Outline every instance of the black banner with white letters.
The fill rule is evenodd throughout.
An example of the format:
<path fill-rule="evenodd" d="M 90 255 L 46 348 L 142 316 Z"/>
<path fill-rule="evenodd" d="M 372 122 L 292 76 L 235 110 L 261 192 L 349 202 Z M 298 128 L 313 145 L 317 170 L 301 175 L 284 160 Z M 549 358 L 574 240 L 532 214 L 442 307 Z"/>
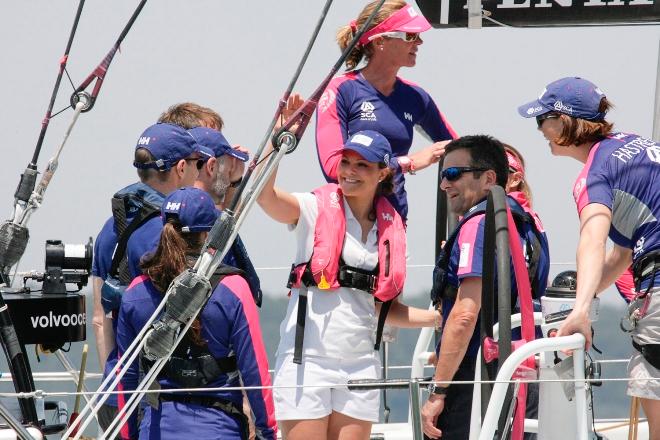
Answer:
<path fill-rule="evenodd" d="M 482 0 L 481 4 L 485 15 L 505 25 L 521 27 L 595 26 L 606 25 L 647 24 L 660 24 L 660 0 L 498 0 Z M 435 28 L 450 27 L 466 27 L 468 22 L 467 0 L 417 0 L 417 4 L 425 17 Z M 483 18 L 482 26 L 498 26 L 498 24 Z"/>

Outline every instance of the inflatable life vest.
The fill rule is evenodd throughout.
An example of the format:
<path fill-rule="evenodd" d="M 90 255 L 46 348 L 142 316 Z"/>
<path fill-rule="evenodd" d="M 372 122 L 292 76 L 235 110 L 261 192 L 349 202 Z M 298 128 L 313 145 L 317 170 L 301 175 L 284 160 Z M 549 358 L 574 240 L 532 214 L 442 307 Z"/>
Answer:
<path fill-rule="evenodd" d="M 545 233 L 538 228 L 538 224 L 532 215 L 525 211 L 519 203 L 507 195 L 507 202 L 519 233 L 524 240 L 524 253 L 529 275 L 533 298 L 537 300 L 544 294 L 547 282 L 549 263 L 549 246 Z M 453 246 L 460 232 L 461 227 L 472 217 L 486 212 L 486 201 L 484 200 L 472 208 L 460 221 L 444 245 L 436 263 L 433 275 L 433 286 L 431 292 L 432 300 L 435 306 L 444 298 L 455 299 L 457 289 L 449 284 L 447 272 Z"/>
<path fill-rule="evenodd" d="M 323 290 L 335 290 L 343 285 L 348 274 L 342 273 L 342 268 L 350 267 L 342 264 L 341 257 L 346 229 L 346 220 L 342 195 L 338 184 L 328 184 L 314 190 L 318 206 L 318 216 L 315 224 L 313 253 L 309 261 L 293 267 L 289 287 L 299 287 L 303 280 L 307 286 L 314 285 Z M 406 237 L 402 219 L 387 199 L 381 196 L 376 203 L 376 221 L 378 233 L 378 264 L 374 272 L 373 289 L 361 289 L 373 294 L 378 301 L 386 302 L 398 296 L 402 290 L 406 274 Z M 358 269 L 356 270 L 365 273 L 366 271 Z M 306 271 L 311 278 L 305 276 Z"/>
<path fill-rule="evenodd" d="M 406 241 L 405 228 L 401 217 L 385 197 L 379 197 L 376 203 L 376 224 L 378 232 L 378 263 L 373 272 L 345 265 L 341 257 L 346 231 L 346 221 L 343 198 L 338 184 L 327 184 L 313 191 L 317 201 L 318 213 L 314 231 L 314 245 L 311 259 L 307 262 L 292 266 L 287 287 L 300 288 L 294 355 L 294 363 L 300 363 L 302 355 L 302 342 L 306 309 L 306 288 L 311 286 L 330 291 L 343 287 L 356 288 L 373 294 L 376 300 L 383 302 L 378 321 L 375 349 L 379 349 L 385 319 L 392 300 L 401 293 L 405 281 L 406 271 Z"/>

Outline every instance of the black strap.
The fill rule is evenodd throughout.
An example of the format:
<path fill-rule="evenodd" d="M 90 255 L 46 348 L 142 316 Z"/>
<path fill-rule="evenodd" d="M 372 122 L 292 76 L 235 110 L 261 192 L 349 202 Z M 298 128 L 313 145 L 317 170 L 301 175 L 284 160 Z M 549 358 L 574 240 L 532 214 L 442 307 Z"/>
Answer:
<path fill-rule="evenodd" d="M 221 410 L 238 421 L 241 429 L 241 439 L 247 440 L 249 437 L 249 428 L 247 416 L 243 412 L 236 404 L 228 400 L 222 399 L 217 397 L 209 396 L 181 395 L 177 394 L 161 393 L 159 398 L 161 402 L 173 402 L 196 405 Z"/>
<path fill-rule="evenodd" d="M 126 210 L 126 198 L 113 197 L 112 202 L 113 216 L 119 236 L 113 256 L 112 263 L 108 274 L 115 277 L 119 275 L 120 282 L 128 285 L 131 281 L 126 258 L 126 250 L 128 241 L 133 232 L 148 220 L 160 214 L 160 209 L 144 201 L 143 208 L 140 209 L 133 220 L 127 225 Z"/>
<path fill-rule="evenodd" d="M 632 268 L 634 285 L 636 292 L 640 292 L 643 279 L 645 278 L 644 273 L 651 268 L 651 272 L 646 275 L 650 275 L 650 282 L 647 290 L 644 294 L 648 294 L 653 286 L 656 274 L 660 268 L 660 250 L 655 250 L 648 253 L 634 263 Z"/>
<path fill-rule="evenodd" d="M 642 354 L 646 361 L 650 363 L 655 369 L 660 369 L 660 344 L 639 344 L 632 339 L 632 344 L 634 348 Z"/>
<path fill-rule="evenodd" d="M 377 324 L 376 337 L 374 348 L 377 352 L 380 348 L 380 343 L 381 345 L 383 331 L 387 315 L 388 314 L 393 301 L 393 299 L 382 303 Z"/>
<path fill-rule="evenodd" d="M 542 250 L 541 239 L 541 232 L 537 229 L 535 219 L 521 207 L 520 204 L 510 197 L 507 197 L 507 202 L 515 221 L 528 223 L 531 227 L 535 238 L 534 243 L 528 243 L 531 247 L 529 264 L 530 284 L 535 287 L 538 273 L 539 262 Z M 483 200 L 466 213 L 466 214 L 460 221 L 447 239 L 442 249 L 436 262 L 436 266 L 446 272 L 448 268 L 450 260 L 450 253 L 463 225 L 471 218 L 475 216 L 486 212 L 486 200 Z M 431 294 L 431 298 L 441 298 L 445 293 L 438 290 L 444 290 L 445 286 L 437 286 L 434 279 L 434 284 Z M 446 282 L 446 276 L 441 278 Z"/>
<path fill-rule="evenodd" d="M 338 284 L 343 287 L 354 288 L 372 294 L 376 291 L 378 276 L 378 264 L 374 269 L 370 271 L 347 265 L 344 262 L 341 258 L 337 278 Z"/>
<path fill-rule="evenodd" d="M 307 286 L 302 282 L 299 290 L 295 337 L 293 363 L 300 365 L 302 362 L 302 357 L 304 333 L 306 316 L 307 302 Z"/>

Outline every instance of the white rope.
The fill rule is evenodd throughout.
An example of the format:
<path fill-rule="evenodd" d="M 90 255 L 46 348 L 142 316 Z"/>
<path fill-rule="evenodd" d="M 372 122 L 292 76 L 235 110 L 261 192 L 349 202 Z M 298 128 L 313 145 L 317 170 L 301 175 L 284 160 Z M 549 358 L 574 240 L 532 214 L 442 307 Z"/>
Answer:
<path fill-rule="evenodd" d="M 260 271 L 290 271 L 292 266 L 265 266 L 263 267 L 255 267 L 255 270 Z M 406 268 L 411 269 L 415 269 L 432 268 L 436 266 L 433 264 L 407 264 Z M 575 262 L 555 262 L 549 264 L 552 266 L 575 266 Z"/>
<path fill-rule="evenodd" d="M 388 382 L 376 381 L 360 384 L 345 384 L 341 385 L 333 384 L 297 385 L 244 386 L 226 387 L 155 389 L 142 390 L 63 392 L 49 392 L 42 390 L 36 390 L 32 392 L 8 393 L 0 393 L 0 397 L 27 398 L 41 399 L 50 397 L 85 396 L 92 396 L 101 394 L 108 395 L 122 395 L 164 393 L 184 393 L 241 391 L 271 389 L 303 389 L 307 388 L 322 389 L 341 389 L 351 386 L 359 387 L 366 386 L 375 388 L 409 384 L 411 379 L 392 379 Z M 596 383 L 604 382 L 643 381 L 660 380 L 660 377 L 634 378 L 620 377 L 618 378 L 582 379 L 524 379 L 443 381 L 417 380 L 418 385 L 427 385 L 433 383 L 438 383 L 454 385 L 466 385 L 505 383 L 511 384 L 520 383 Z"/>

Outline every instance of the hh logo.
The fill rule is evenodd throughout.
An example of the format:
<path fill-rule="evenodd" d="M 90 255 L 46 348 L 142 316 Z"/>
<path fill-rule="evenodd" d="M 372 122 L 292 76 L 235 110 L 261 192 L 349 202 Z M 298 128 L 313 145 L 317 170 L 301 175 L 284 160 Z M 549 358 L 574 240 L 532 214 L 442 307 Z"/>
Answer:
<path fill-rule="evenodd" d="M 330 206 L 333 208 L 338 209 L 340 208 L 339 203 L 339 196 L 336 192 L 332 192 L 329 194 L 330 202 Z"/>
<path fill-rule="evenodd" d="M 177 211 L 180 209 L 181 203 L 179 202 L 168 202 L 165 209 L 168 210 Z"/>
<path fill-rule="evenodd" d="M 412 114 L 407 112 L 404 112 L 404 118 L 409 121 L 411 122 L 413 121 Z"/>
<path fill-rule="evenodd" d="M 393 222 L 393 216 L 391 214 L 384 212 L 383 211 L 382 216 L 384 221 Z"/>
<path fill-rule="evenodd" d="M 138 145 L 148 145 L 150 140 L 150 137 L 146 137 L 142 136 L 144 137 L 140 137 L 138 141 Z"/>

